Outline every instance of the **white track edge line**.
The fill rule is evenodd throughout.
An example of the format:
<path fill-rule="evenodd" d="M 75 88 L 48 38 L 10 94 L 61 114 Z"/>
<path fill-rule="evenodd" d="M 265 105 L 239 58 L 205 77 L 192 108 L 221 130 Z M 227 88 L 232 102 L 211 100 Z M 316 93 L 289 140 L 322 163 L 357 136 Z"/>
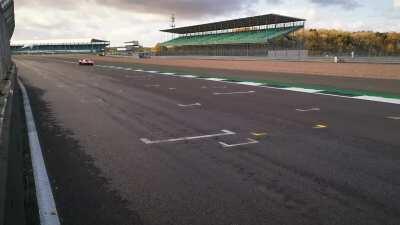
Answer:
<path fill-rule="evenodd" d="M 318 95 L 322 95 L 342 98 L 362 100 L 365 101 L 385 103 L 392 104 L 400 104 L 400 100 L 398 99 L 392 98 L 388 98 L 376 96 L 359 96 L 353 97 L 330 94 L 319 93 L 325 90 L 310 89 L 295 87 L 287 87 L 281 88 L 265 86 L 267 84 L 255 82 L 250 82 L 245 81 L 235 82 L 228 81 L 224 78 L 214 78 L 206 77 L 208 78 L 203 78 L 193 75 L 175 75 L 177 74 L 171 76 L 173 76 L 187 78 L 191 78 L 203 80 L 207 80 L 211 81 L 242 85 L 259 87 L 280 90 L 284 90 L 293 92 L 297 92 Z M 157 73 L 166 75 L 167 74 L 156 71 L 142 71 L 145 72 L 157 72 Z M 140 71 L 136 70 L 134 71 L 138 72 Z M 259 85 L 256 84 L 258 83 Z"/>
<path fill-rule="evenodd" d="M 25 87 L 19 79 L 18 82 L 22 92 L 23 102 L 26 120 L 26 124 L 28 132 L 29 144 L 31 156 L 36 192 L 37 202 L 39 210 L 40 224 L 43 225 L 60 225 L 60 221 L 57 210 L 48 175 L 46 169 L 42 151 L 40 144 L 36 127 L 30 104 L 29 98 Z"/>

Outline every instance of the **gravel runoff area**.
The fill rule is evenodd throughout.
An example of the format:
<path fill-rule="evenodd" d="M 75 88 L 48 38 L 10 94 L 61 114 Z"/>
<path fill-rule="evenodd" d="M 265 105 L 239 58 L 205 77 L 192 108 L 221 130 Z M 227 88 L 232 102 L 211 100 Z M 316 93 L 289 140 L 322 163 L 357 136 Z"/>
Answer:
<path fill-rule="evenodd" d="M 109 57 L 93 56 L 91 55 L 87 57 L 97 60 L 111 62 L 122 62 L 146 64 L 152 65 L 171 66 L 190 68 L 218 69 L 255 72 L 271 72 L 282 73 L 301 74 L 348 77 L 361 78 L 388 79 L 393 79 L 400 80 L 400 64 L 379 64 L 357 63 L 345 63 L 339 64 L 323 62 L 295 62 L 267 60 L 255 60 L 251 61 L 245 60 L 214 60 L 182 59 L 173 58 L 173 59 L 154 57 L 150 59 L 136 59 L 129 57 Z M 67 57 L 74 58 L 84 57 L 81 55 L 73 55 L 71 56 L 63 56 L 63 58 Z"/>

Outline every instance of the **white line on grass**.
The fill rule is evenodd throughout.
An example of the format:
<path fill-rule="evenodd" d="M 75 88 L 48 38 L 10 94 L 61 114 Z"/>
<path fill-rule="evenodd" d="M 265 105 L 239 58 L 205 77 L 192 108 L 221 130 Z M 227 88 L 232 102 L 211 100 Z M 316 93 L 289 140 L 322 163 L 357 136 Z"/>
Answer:
<path fill-rule="evenodd" d="M 174 138 L 172 139 L 158 140 L 152 141 L 146 138 L 141 138 L 140 140 L 144 143 L 148 145 L 153 144 L 167 143 L 183 141 L 194 140 L 199 139 L 203 139 L 217 137 L 230 135 L 234 135 L 237 133 L 227 130 L 222 130 L 222 133 L 206 135 L 197 136 L 189 137 Z"/>
<path fill-rule="evenodd" d="M 27 130 L 28 130 L 28 134 L 30 150 L 36 191 L 37 202 L 39 210 L 40 224 L 43 225 L 60 225 L 60 221 L 58 215 L 57 210 L 48 175 L 46 169 L 39 140 L 33 115 L 26 89 L 25 88 L 21 81 L 18 81 L 22 92 L 23 101 L 25 113 Z"/>

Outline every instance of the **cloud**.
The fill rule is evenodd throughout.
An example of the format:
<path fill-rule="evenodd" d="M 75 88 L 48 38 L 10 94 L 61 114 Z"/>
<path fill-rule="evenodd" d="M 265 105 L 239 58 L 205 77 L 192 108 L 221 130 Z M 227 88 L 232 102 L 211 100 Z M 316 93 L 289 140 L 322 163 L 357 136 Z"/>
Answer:
<path fill-rule="evenodd" d="M 400 9 L 400 0 L 393 0 L 393 4 L 394 8 L 399 9 Z"/>
<path fill-rule="evenodd" d="M 243 1 L 245 0 L 95 0 L 99 4 L 109 6 L 124 10 L 132 10 L 136 12 L 148 13 L 166 15 L 176 14 L 179 18 L 187 18 L 202 17 L 210 15 L 217 15 L 230 14 L 239 11 L 244 10 L 257 3 L 257 1 L 251 0 Z M 268 0 L 277 3 L 281 0 Z"/>
<path fill-rule="evenodd" d="M 322 6 L 340 6 L 345 9 L 348 10 L 356 8 L 360 6 L 360 4 L 358 1 L 354 0 L 311 0 L 312 3 Z"/>
<path fill-rule="evenodd" d="M 158 31 L 169 27 L 169 18 L 172 13 L 176 14 L 178 26 L 182 26 L 270 13 L 274 13 L 298 17 L 307 19 L 307 28 L 338 28 L 352 30 L 359 30 L 396 31 L 400 30 L 399 0 L 385 0 L 388 4 L 384 6 L 375 0 L 248 0 L 16 0 L 16 28 L 13 40 L 34 39 L 42 39 L 95 37 L 112 41 L 112 45 L 121 45 L 124 41 L 139 40 L 146 46 L 152 46 L 156 43 L 165 41 L 171 38 L 171 36 Z M 332 7 L 338 7 L 348 10 L 332 10 Z M 359 7 L 361 2 L 363 7 Z"/>

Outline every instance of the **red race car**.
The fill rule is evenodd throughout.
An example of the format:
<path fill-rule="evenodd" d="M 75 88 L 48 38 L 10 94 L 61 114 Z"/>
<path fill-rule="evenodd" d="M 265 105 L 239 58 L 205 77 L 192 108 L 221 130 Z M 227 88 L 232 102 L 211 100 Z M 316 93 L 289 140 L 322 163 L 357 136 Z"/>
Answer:
<path fill-rule="evenodd" d="M 89 59 L 80 59 L 79 61 L 79 65 L 83 65 L 92 66 L 94 65 L 94 61 Z"/>

